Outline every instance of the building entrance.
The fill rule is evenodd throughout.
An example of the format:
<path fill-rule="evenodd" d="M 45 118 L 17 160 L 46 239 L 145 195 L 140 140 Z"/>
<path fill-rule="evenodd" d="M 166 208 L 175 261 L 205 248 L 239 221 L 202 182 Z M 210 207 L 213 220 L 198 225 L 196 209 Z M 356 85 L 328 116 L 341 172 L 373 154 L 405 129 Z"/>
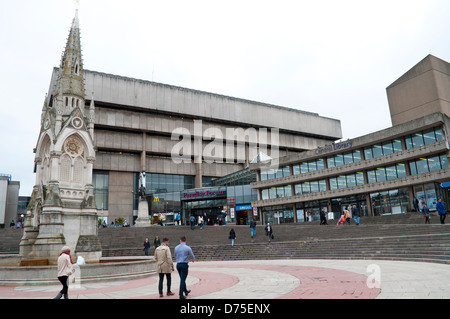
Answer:
<path fill-rule="evenodd" d="M 248 223 L 248 218 L 249 214 L 253 211 L 245 210 L 239 210 L 241 211 L 236 211 L 236 225 L 247 225 Z"/>
<path fill-rule="evenodd" d="M 222 220 L 222 208 L 220 207 L 214 207 L 216 208 L 196 209 L 192 209 L 190 214 L 196 216 L 196 220 L 197 224 L 200 216 L 202 216 L 204 225 L 213 225 L 217 224 L 221 225 L 223 221 Z"/>

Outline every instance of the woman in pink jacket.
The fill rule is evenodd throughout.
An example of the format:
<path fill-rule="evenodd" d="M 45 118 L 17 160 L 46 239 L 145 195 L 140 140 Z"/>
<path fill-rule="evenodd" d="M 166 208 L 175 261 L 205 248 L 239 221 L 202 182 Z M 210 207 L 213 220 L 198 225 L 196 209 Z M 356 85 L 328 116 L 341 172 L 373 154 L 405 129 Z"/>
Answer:
<path fill-rule="evenodd" d="M 58 260 L 57 264 L 58 268 L 58 279 L 61 283 L 63 285 L 63 289 L 59 293 L 54 299 L 60 299 L 64 294 L 64 299 L 68 299 L 68 278 L 73 272 L 72 264 L 73 264 L 70 254 L 70 249 L 68 246 L 64 246 L 61 250 Z"/>

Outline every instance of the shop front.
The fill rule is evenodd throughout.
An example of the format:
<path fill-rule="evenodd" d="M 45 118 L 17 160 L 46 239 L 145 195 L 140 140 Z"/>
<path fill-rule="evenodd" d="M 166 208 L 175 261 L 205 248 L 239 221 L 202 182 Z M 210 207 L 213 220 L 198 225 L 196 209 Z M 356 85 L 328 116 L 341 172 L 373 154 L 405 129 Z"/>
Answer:
<path fill-rule="evenodd" d="M 190 216 L 195 216 L 197 224 L 201 216 L 205 225 L 213 225 L 217 224 L 220 225 L 225 222 L 227 199 L 227 191 L 226 187 L 217 187 L 215 188 L 206 188 L 186 190 L 181 193 L 182 211 L 182 219 L 185 225 L 188 223 Z"/>

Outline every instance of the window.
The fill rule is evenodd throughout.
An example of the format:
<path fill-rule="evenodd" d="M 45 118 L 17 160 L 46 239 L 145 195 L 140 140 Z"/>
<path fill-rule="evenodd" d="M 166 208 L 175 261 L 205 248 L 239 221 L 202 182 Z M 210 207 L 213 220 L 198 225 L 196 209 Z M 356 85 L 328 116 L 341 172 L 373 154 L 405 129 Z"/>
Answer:
<path fill-rule="evenodd" d="M 296 184 L 295 187 L 295 195 L 302 195 L 302 188 L 301 184 Z"/>
<path fill-rule="evenodd" d="M 405 138 L 407 149 L 418 147 L 425 145 L 431 144 L 443 140 L 443 132 L 441 128 L 437 127 L 432 129 L 421 132 L 416 133 Z"/>
<path fill-rule="evenodd" d="M 376 174 L 374 170 L 369 171 L 367 173 L 368 179 L 368 183 L 375 183 L 377 181 L 376 178 Z"/>
<path fill-rule="evenodd" d="M 417 160 L 413 161 L 409 163 L 411 171 L 411 175 L 413 175 L 430 172 L 437 171 L 439 170 L 448 168 L 447 158 L 448 157 L 444 154 L 441 155 L 433 156 L 425 158 L 421 158 Z"/>
<path fill-rule="evenodd" d="M 406 168 L 405 164 L 401 163 L 400 163 L 396 165 L 397 173 L 397 177 L 400 178 L 406 177 Z"/>
<path fill-rule="evenodd" d="M 108 210 L 108 204 L 109 182 L 109 173 L 107 172 L 95 171 L 93 173 L 93 177 L 94 195 L 96 206 L 98 210 Z"/>
<path fill-rule="evenodd" d="M 394 153 L 394 151 L 393 147 L 392 142 L 388 141 L 390 142 L 386 142 L 382 144 L 383 154 L 384 155 L 388 155 Z"/>
<path fill-rule="evenodd" d="M 385 142 L 381 144 L 376 144 L 370 147 L 368 147 L 364 149 L 364 153 L 366 160 L 368 160 L 374 158 L 391 154 L 402 151 L 401 141 L 397 139 Z"/>
<path fill-rule="evenodd" d="M 383 155 L 382 146 L 379 144 L 377 144 L 373 146 L 372 149 L 373 156 L 374 158 L 379 157 Z"/>
<path fill-rule="evenodd" d="M 331 190 L 335 190 L 339 188 L 338 187 L 337 179 L 335 176 L 334 178 L 330 178 L 329 180 L 330 184 L 330 188 Z"/>

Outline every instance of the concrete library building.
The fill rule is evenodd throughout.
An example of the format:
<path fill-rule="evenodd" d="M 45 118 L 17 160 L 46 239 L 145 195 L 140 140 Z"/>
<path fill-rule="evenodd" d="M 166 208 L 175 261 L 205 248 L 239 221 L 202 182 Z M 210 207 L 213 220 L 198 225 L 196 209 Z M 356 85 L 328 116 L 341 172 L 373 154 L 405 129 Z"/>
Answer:
<path fill-rule="evenodd" d="M 413 204 L 414 197 L 418 200 L 420 209 L 425 204 L 431 211 L 436 210 L 436 203 L 440 197 L 446 208 L 449 208 L 450 169 L 448 164 L 450 120 L 450 64 L 436 57 L 429 55 L 387 88 L 387 92 L 392 122 L 392 127 L 350 140 L 333 143 L 296 154 L 289 154 L 278 159 L 274 168 L 270 161 L 250 163 L 250 170 L 255 171 L 257 181 L 251 183 L 251 187 L 257 191 L 257 200 L 252 202 L 263 222 L 282 223 L 303 222 L 309 220 L 318 220 L 320 211 L 324 208 L 330 217 L 338 217 L 346 206 L 356 205 L 362 216 L 372 216 L 405 213 L 416 209 Z"/>

